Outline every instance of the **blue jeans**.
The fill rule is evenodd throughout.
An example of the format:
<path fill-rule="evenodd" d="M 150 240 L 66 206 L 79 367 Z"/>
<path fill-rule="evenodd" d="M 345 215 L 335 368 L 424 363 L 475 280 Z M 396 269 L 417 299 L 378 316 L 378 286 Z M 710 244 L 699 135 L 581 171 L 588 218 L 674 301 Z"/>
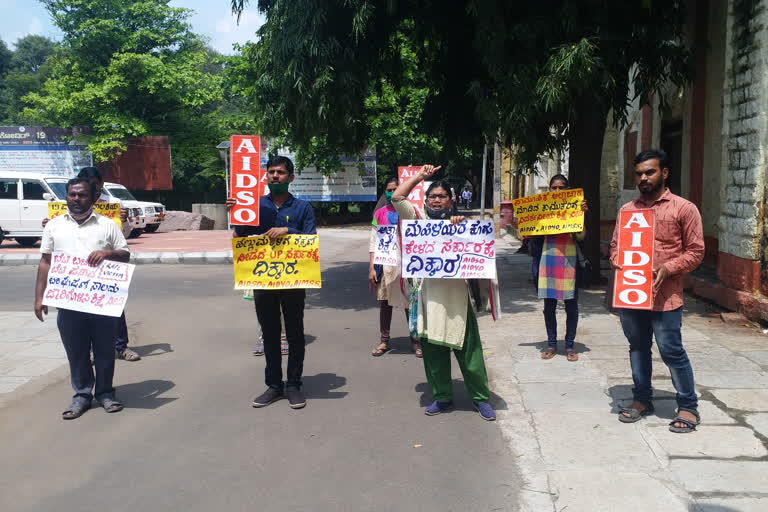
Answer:
<path fill-rule="evenodd" d="M 75 393 L 72 403 L 90 404 L 95 383 L 95 398 L 100 401 L 107 398 L 114 399 L 115 393 L 113 381 L 115 362 L 114 339 L 118 318 L 63 309 L 58 309 L 57 324 L 70 366 L 71 383 Z M 94 355 L 94 364 L 92 369 L 90 361 L 91 349 Z"/>
<path fill-rule="evenodd" d="M 573 299 L 564 300 L 566 315 L 566 331 L 565 340 L 566 350 L 573 348 L 577 330 L 579 316 L 577 291 Z M 556 313 L 557 299 L 544 299 L 544 315 L 548 341 L 548 346 L 554 348 L 557 344 L 557 326 Z"/>
<path fill-rule="evenodd" d="M 124 311 L 121 317 L 117 318 L 117 329 L 115 334 L 114 343 L 115 349 L 117 352 L 121 352 L 127 348 L 128 342 L 128 332 L 126 320 Z"/>
<path fill-rule="evenodd" d="M 696 411 L 698 406 L 692 368 L 681 339 L 682 307 L 671 311 L 655 311 L 620 309 L 620 319 L 625 334 L 630 344 L 630 360 L 634 384 L 633 393 L 634 400 L 649 405 L 653 396 L 651 383 L 652 373 L 652 360 L 651 356 L 652 336 L 654 336 L 662 359 L 669 369 L 676 392 L 678 408 Z"/>

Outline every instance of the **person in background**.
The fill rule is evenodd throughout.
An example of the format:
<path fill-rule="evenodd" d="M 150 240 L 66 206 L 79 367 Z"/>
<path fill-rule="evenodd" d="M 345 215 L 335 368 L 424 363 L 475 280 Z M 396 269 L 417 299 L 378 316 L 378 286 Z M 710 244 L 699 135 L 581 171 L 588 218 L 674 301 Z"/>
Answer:
<path fill-rule="evenodd" d="M 136 352 L 128 347 L 129 339 L 126 317 L 124 312 L 118 320 L 117 329 L 115 333 L 114 342 L 115 351 L 118 358 L 124 360 L 133 362 L 141 359 L 140 355 Z M 77 177 L 88 180 L 92 187 L 96 190 L 97 198 L 95 202 L 109 203 L 116 202 L 120 203 L 119 199 L 111 197 L 103 191 L 104 183 L 103 177 L 100 171 L 95 167 L 85 167 L 80 170 Z M 128 221 L 128 214 L 127 209 L 120 207 L 120 216 L 123 235 L 126 239 L 131 230 Z M 44 228 L 49 220 L 46 218 L 41 222 Z"/>
<path fill-rule="evenodd" d="M 374 215 L 369 243 L 369 283 L 375 288 L 377 299 L 380 304 L 380 316 L 379 320 L 380 332 L 380 344 L 371 352 L 374 357 L 381 356 L 389 350 L 391 322 L 394 308 L 404 310 L 407 323 L 409 314 L 407 297 L 410 293 L 410 287 L 407 282 L 401 278 L 400 266 L 373 266 L 376 242 L 376 227 L 382 225 L 394 225 L 399 226 L 399 218 L 395 209 L 392 205 L 392 196 L 397 186 L 397 177 L 391 177 L 386 180 L 385 189 L 386 204 L 375 211 Z M 418 339 L 411 338 L 412 349 L 416 357 L 422 357 L 422 350 Z"/>
<path fill-rule="evenodd" d="M 42 323 L 49 307 L 43 305 L 43 296 L 47 283 L 53 253 L 58 251 L 74 256 L 86 258 L 89 265 L 96 266 L 106 260 L 129 262 L 130 254 L 126 241 L 115 222 L 93 212 L 93 205 L 97 197 L 97 191 L 86 178 L 73 178 L 66 185 L 68 212 L 51 220 L 44 229 L 41 245 L 41 258 L 36 279 L 34 313 Z M 76 419 L 90 408 L 95 384 L 95 398 L 108 414 L 123 410 L 123 405 L 116 399 L 113 381 L 115 362 L 114 339 L 118 318 L 58 308 L 57 324 L 70 366 L 71 383 L 75 393 L 71 405 L 61 414 L 64 420 Z M 94 357 L 95 376 L 88 356 L 92 349 Z"/>
<path fill-rule="evenodd" d="M 557 330 L 556 307 L 559 300 L 564 301 L 566 313 L 565 347 L 567 361 L 578 361 L 578 356 L 574 348 L 579 316 L 578 303 L 578 288 L 582 278 L 579 260 L 579 250 L 577 243 L 585 238 L 585 230 L 577 234 L 567 233 L 529 237 L 528 241 L 532 257 L 532 271 L 539 298 L 544 299 L 544 315 L 548 346 L 541 353 L 541 359 L 551 359 L 557 354 Z M 559 173 L 550 179 L 550 191 L 555 192 L 568 189 L 568 179 Z M 580 207 L 584 212 L 588 211 L 587 201 L 583 200 Z"/>
<path fill-rule="evenodd" d="M 472 197 L 472 192 L 470 189 L 466 188 L 462 192 L 461 196 L 464 203 L 465 209 L 465 210 L 469 210 L 470 208 Z"/>
<path fill-rule="evenodd" d="M 417 319 L 417 331 L 422 343 L 423 358 L 426 376 L 434 401 L 425 410 L 426 415 L 437 415 L 452 408 L 451 350 L 458 361 L 467 389 L 476 409 L 484 420 L 492 421 L 496 419 L 496 414 L 488 402 L 490 393 L 480 337 L 474 308 L 467 281 L 462 279 L 443 279 L 425 278 L 415 285 L 418 293 Z M 427 219 L 443 219 L 455 224 L 463 222 L 465 217 L 455 215 L 452 189 L 446 181 L 440 180 L 430 184 L 425 195 L 425 210 Z M 398 186 L 393 195 L 392 201 L 400 219 L 409 220 L 426 217 L 418 214 L 407 198 L 412 189 L 420 182 L 432 176 L 441 168 L 426 164 L 413 176 Z M 486 282 L 478 287 L 485 294 L 492 287 Z"/>

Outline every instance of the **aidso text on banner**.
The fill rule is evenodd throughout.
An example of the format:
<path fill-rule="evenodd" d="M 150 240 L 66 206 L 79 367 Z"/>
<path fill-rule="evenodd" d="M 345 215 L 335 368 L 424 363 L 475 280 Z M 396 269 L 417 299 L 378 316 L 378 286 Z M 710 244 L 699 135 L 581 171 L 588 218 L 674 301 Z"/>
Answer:
<path fill-rule="evenodd" d="M 230 211 L 230 225 L 244 225 L 259 226 L 259 181 L 261 177 L 260 168 L 260 135 L 231 135 L 230 140 L 230 195 L 237 201 Z"/>

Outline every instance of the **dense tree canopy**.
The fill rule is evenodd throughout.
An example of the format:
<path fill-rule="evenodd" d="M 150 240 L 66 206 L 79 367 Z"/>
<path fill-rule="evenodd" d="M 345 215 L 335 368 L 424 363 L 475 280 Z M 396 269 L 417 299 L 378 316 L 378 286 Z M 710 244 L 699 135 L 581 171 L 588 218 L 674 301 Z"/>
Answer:
<path fill-rule="evenodd" d="M 30 105 L 24 115 L 48 124 L 90 126 L 89 148 L 97 160 L 102 160 L 124 149 L 124 137 L 152 134 L 172 134 L 181 119 L 194 118 L 195 110 L 211 102 L 218 101 L 221 93 L 221 77 L 206 72 L 203 68 L 210 59 L 203 42 L 186 21 L 192 11 L 168 6 L 168 0 L 44 0 L 43 3 L 64 35 L 60 47 L 52 59 L 51 75 L 40 92 L 31 94 L 25 99 Z"/>
<path fill-rule="evenodd" d="M 55 43 L 46 37 L 35 35 L 29 35 L 16 40 L 14 51 L 8 50 L 0 40 L 0 71 L 0 88 L 0 124 L 24 124 L 22 113 L 24 106 L 22 98 L 31 92 L 40 90 L 50 72 L 49 57 L 55 52 Z"/>
<path fill-rule="evenodd" d="M 633 0 L 529 0 L 514 2 L 503 0 L 328 0 L 324 2 L 260 0 L 254 6 L 267 15 L 251 62 L 255 80 L 254 91 L 268 124 L 286 133 L 297 145 L 311 145 L 312 138 L 322 134 L 328 152 L 352 151 L 372 138 L 373 126 L 365 107 L 373 87 L 400 86 L 410 76 L 400 48 L 405 44 L 413 49 L 414 67 L 423 79 L 419 85 L 433 92 L 425 98 L 419 127 L 445 147 L 469 146 L 482 137 L 514 148 L 519 163 L 530 166 L 542 153 L 569 148 L 571 181 L 584 188 L 595 210 L 599 212 L 599 165 L 607 115 L 612 109 L 616 123 L 624 121 L 630 100 L 646 101 L 670 82 L 683 85 L 692 76 L 690 51 L 681 43 L 685 11 L 683 1 Z M 599 219 L 592 213 L 590 256 L 597 259 Z M 239 14 L 248 4 L 248 0 L 232 0 L 233 11 Z"/>

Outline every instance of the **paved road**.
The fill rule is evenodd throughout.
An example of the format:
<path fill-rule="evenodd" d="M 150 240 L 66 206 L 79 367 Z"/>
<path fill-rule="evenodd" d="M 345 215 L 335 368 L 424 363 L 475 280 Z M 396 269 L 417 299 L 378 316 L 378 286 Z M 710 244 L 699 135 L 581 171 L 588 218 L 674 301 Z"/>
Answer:
<path fill-rule="evenodd" d="M 59 417 L 71 394 L 66 371 L 54 372 L 19 390 L 16 400 L 0 408 L 1 447 L 0 490 L 4 512 L 69 510 L 88 511 L 182 510 L 381 511 L 430 510 L 453 511 L 515 510 L 520 484 L 518 472 L 497 424 L 484 422 L 469 409 L 470 403 L 459 381 L 457 391 L 458 411 L 430 419 L 420 410 L 429 400 L 421 362 L 410 354 L 404 322 L 393 321 L 397 349 L 376 360 L 368 355 L 376 340 L 378 315 L 375 300 L 365 284 L 367 231 L 342 230 L 322 237 L 324 289 L 309 293 L 306 317 L 308 344 L 305 372 L 306 410 L 292 411 L 284 401 L 259 410 L 250 407 L 251 398 L 263 391 L 263 360 L 250 355 L 256 321 L 252 306 L 231 289 L 232 273 L 230 265 L 143 266 L 137 271 L 127 312 L 132 344 L 145 358 L 139 363 L 118 362 L 116 383 L 127 410 L 113 416 L 96 409 L 69 423 Z M 0 311 L 24 311 L 31 306 L 35 267 L 0 268 Z"/>

